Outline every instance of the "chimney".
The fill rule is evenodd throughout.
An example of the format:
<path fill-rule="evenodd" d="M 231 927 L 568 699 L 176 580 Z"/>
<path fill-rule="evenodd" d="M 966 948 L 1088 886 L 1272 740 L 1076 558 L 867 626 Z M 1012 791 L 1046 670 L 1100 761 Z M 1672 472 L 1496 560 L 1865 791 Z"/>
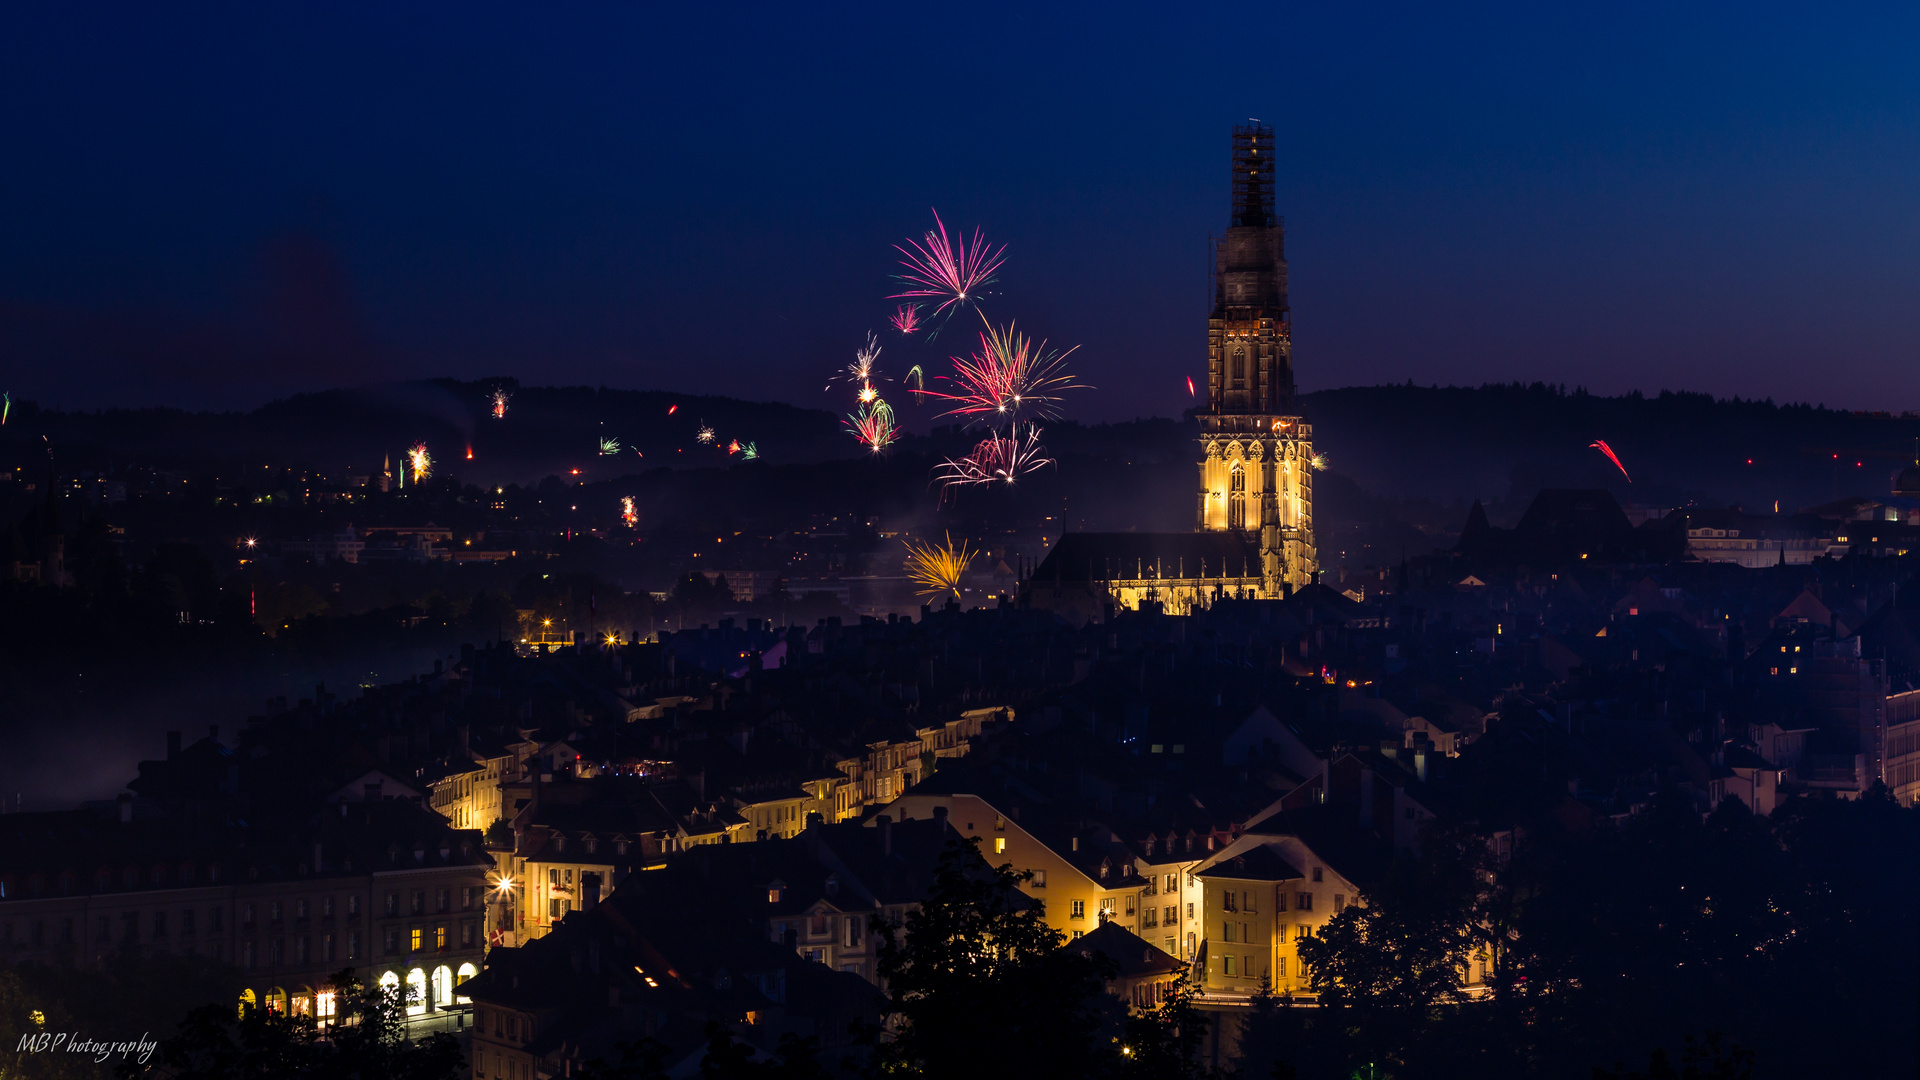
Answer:
<path fill-rule="evenodd" d="M 1416 775 L 1421 783 L 1426 782 L 1428 774 L 1427 764 L 1428 758 L 1428 752 L 1424 745 L 1415 749 L 1414 759 Z"/>
<path fill-rule="evenodd" d="M 182 732 L 175 730 L 166 732 L 167 760 L 171 761 L 178 756 L 181 748 Z"/>

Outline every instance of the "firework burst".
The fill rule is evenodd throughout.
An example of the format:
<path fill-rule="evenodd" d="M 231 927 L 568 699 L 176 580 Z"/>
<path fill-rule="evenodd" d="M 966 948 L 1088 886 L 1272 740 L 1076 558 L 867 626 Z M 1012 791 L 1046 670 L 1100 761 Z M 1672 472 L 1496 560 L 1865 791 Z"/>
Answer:
<path fill-rule="evenodd" d="M 983 440 L 968 454 L 960 458 L 946 460 L 936 471 L 936 478 L 948 488 L 999 483 L 1013 484 L 1019 478 L 1052 464 L 1039 440 L 1041 429 L 1030 423 L 1023 428 L 1016 422 L 1004 437 L 996 433 Z"/>
<path fill-rule="evenodd" d="M 909 369 L 904 377 L 903 382 L 910 384 L 912 392 L 918 395 L 925 395 L 925 379 L 924 372 L 921 366 L 915 365 Z"/>
<path fill-rule="evenodd" d="M 893 327 L 903 335 L 911 335 L 920 329 L 919 304 L 905 304 L 899 306 L 894 315 L 889 318 Z"/>
<path fill-rule="evenodd" d="M 874 453 L 881 453 L 898 438 L 898 430 L 892 409 L 884 400 L 876 398 L 869 404 L 865 404 L 856 412 L 849 415 L 844 425 L 861 443 Z"/>
<path fill-rule="evenodd" d="M 599 442 L 599 453 L 603 456 L 613 456 L 620 453 L 621 445 L 618 439 L 613 437 L 600 437 Z"/>
<path fill-rule="evenodd" d="M 919 595 L 934 596 L 950 593 L 956 600 L 960 598 L 960 584 L 962 576 L 975 556 L 965 541 L 956 549 L 949 534 L 944 545 L 905 543 L 908 553 L 905 568 L 910 579 L 919 587 L 917 591 Z"/>
<path fill-rule="evenodd" d="M 511 395 L 506 389 L 500 388 L 495 390 L 491 396 L 491 414 L 496 419 L 504 419 Z"/>
<path fill-rule="evenodd" d="M 726 448 L 726 452 L 730 455 L 739 453 L 743 449 L 740 443 L 736 440 L 732 440 Z"/>
<path fill-rule="evenodd" d="M 620 500 L 622 522 L 631 529 L 637 526 L 637 508 L 634 496 L 623 496 Z"/>
<path fill-rule="evenodd" d="M 1618 456 L 1605 440 L 1599 440 L 1590 444 L 1590 448 L 1598 449 L 1620 470 L 1625 478 L 1631 483 L 1631 478 Z"/>
<path fill-rule="evenodd" d="M 900 263 L 907 271 L 896 276 L 908 288 L 888 298 L 938 302 L 931 312 L 932 317 L 942 316 L 978 297 L 985 286 L 993 282 L 995 273 L 1004 261 L 1005 245 L 991 251 L 976 228 L 970 245 L 964 233 L 952 242 L 935 210 L 936 230 L 927 232 L 922 242 L 906 241 L 906 246 L 894 245 L 905 258 Z"/>
<path fill-rule="evenodd" d="M 955 375 L 942 377 L 953 392 L 925 391 L 928 395 L 954 403 L 944 416 L 964 416 L 970 421 L 1017 420 L 1023 408 L 1048 419 L 1058 415 L 1060 390 L 1087 388 L 1064 369 L 1065 358 L 1074 350 L 1048 350 L 1044 341 L 1037 343 L 1011 325 L 1001 330 L 989 326 L 980 333 L 980 349 L 967 358 L 953 357 Z"/>
<path fill-rule="evenodd" d="M 759 456 L 756 443 L 750 441 L 742 447 L 742 460 L 757 460 Z"/>
<path fill-rule="evenodd" d="M 433 462 L 425 443 L 418 443 L 411 448 L 408 453 L 408 465 L 414 483 L 418 484 L 428 478 L 431 474 Z"/>
<path fill-rule="evenodd" d="M 715 440 L 716 436 L 714 430 L 709 426 L 702 423 L 698 429 L 695 436 L 695 440 L 703 444 L 712 444 Z"/>

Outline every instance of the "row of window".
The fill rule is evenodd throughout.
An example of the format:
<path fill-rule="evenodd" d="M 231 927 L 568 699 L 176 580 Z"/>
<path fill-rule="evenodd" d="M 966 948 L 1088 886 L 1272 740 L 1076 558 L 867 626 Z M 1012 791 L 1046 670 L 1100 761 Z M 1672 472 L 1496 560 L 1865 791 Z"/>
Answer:
<path fill-rule="evenodd" d="M 484 889 L 478 886 L 461 886 L 458 891 L 459 906 L 461 911 L 472 911 L 482 902 Z M 433 896 L 435 913 L 446 913 L 452 910 L 454 892 L 449 886 L 436 889 Z M 407 896 L 409 914 L 418 915 L 427 914 L 428 894 L 426 890 L 415 890 Z M 384 917 L 398 917 L 401 913 L 402 893 L 388 890 L 384 897 Z M 357 913 L 357 897 L 350 898 L 351 914 Z"/>

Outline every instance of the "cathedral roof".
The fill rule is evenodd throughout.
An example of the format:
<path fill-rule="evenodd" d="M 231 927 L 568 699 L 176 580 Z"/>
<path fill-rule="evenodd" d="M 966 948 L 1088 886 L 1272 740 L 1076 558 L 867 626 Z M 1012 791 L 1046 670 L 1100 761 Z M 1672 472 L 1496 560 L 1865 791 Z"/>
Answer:
<path fill-rule="evenodd" d="M 1065 533 L 1033 573 L 1034 580 L 1101 581 L 1116 579 L 1202 577 L 1230 577 L 1260 578 L 1262 571 L 1258 543 L 1235 532 L 1215 531 L 1180 533 Z"/>

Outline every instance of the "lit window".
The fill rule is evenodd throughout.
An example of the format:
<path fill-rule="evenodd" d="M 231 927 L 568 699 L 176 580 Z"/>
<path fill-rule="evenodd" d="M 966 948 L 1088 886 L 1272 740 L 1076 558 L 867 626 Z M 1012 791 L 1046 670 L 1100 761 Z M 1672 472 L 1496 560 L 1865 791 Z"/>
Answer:
<path fill-rule="evenodd" d="M 994 843 L 994 849 L 996 854 L 1000 854 L 1006 852 L 1007 840 L 1003 837 L 996 837 Z"/>
<path fill-rule="evenodd" d="M 416 928 L 409 931 L 410 947 L 411 951 L 417 952 L 421 950 L 423 943 L 423 929 Z"/>

